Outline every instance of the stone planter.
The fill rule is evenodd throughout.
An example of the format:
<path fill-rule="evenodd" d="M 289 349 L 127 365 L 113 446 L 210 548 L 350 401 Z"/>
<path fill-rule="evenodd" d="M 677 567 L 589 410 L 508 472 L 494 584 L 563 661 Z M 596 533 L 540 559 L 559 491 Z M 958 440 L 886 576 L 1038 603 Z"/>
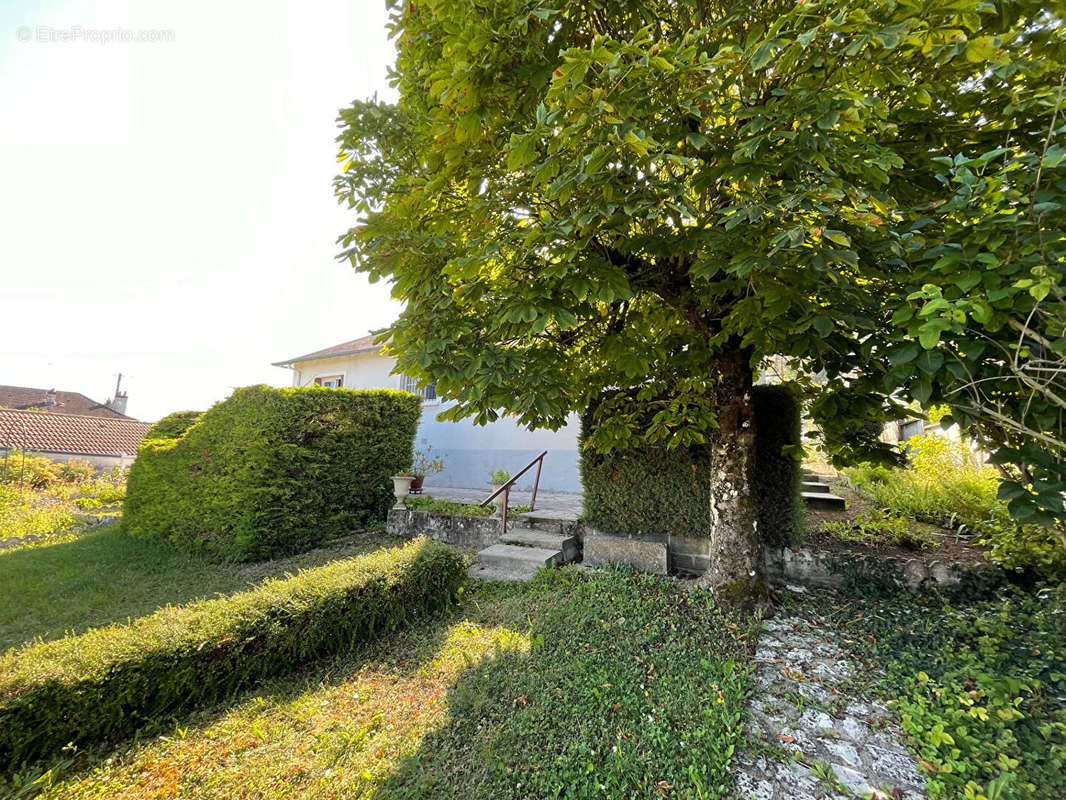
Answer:
<path fill-rule="evenodd" d="M 397 501 L 393 508 L 398 509 L 406 509 L 405 500 L 410 495 L 411 486 L 414 476 L 392 476 L 394 488 L 394 495 Z"/>
<path fill-rule="evenodd" d="M 502 518 L 505 504 L 507 501 L 507 496 L 509 492 L 503 492 L 492 501 L 496 509 L 492 516 L 496 518 Z M 494 492 L 501 488 L 505 484 L 499 483 L 491 483 L 491 491 Z"/>

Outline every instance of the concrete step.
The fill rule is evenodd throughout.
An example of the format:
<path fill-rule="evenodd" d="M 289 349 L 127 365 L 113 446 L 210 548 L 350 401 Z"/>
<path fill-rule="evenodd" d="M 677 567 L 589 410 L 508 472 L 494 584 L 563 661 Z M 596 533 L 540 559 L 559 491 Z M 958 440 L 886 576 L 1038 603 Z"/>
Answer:
<path fill-rule="evenodd" d="M 819 510 L 843 511 L 847 507 L 844 499 L 830 493 L 820 493 L 804 491 L 801 495 L 808 508 Z"/>
<path fill-rule="evenodd" d="M 468 568 L 467 573 L 470 578 L 485 580 L 494 580 L 512 582 L 530 580 L 537 572 L 536 568 L 531 569 L 525 568 L 518 569 L 496 566 L 488 566 L 480 563 L 476 563 Z"/>
<path fill-rule="evenodd" d="M 528 527 L 562 534 L 571 525 L 576 522 L 576 519 L 557 512 L 535 510 L 531 512 L 524 512 L 517 515 L 522 524 Z"/>
<path fill-rule="evenodd" d="M 499 542 L 479 552 L 478 556 L 480 564 L 489 567 L 511 568 L 517 570 L 528 570 L 530 575 L 540 568 L 552 566 L 562 561 L 562 550 L 536 547 L 529 547 Z"/>
<path fill-rule="evenodd" d="M 547 530 L 543 530 L 521 527 L 517 527 L 502 536 L 500 541 L 505 544 L 509 544 L 518 546 L 560 551 L 563 556 L 562 561 L 567 562 L 571 561 L 577 556 L 579 548 L 578 539 L 574 536 L 569 536 Z"/>
<path fill-rule="evenodd" d="M 805 492 L 809 492 L 825 494 L 831 494 L 832 491 L 829 485 L 823 482 L 817 481 L 808 481 L 804 480 L 801 485 L 801 490 Z"/>

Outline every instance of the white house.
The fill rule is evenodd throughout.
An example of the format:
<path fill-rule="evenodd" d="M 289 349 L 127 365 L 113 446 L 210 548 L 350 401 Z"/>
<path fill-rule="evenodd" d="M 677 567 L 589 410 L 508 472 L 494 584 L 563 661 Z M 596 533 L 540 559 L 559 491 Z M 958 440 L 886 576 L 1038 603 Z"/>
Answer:
<path fill-rule="evenodd" d="M 541 452 L 547 450 L 540 481 L 541 488 L 557 491 L 580 492 L 577 441 L 579 425 L 575 414 L 566 427 L 558 431 L 525 429 L 506 417 L 484 426 L 475 425 L 472 421 L 438 421 L 436 416 L 449 406 L 437 397 L 433 383 L 420 391 L 412 377 L 394 373 L 395 359 L 383 354 L 371 335 L 279 362 L 275 366 L 292 369 L 292 386 L 318 385 L 360 389 L 386 388 L 407 390 L 423 396 L 423 412 L 415 448 L 430 444 L 435 452 L 443 455 L 446 465 L 443 473 L 427 478 L 427 484 L 452 487 L 487 488 L 489 475 L 500 468 L 514 474 Z M 535 468 L 518 481 L 517 488 L 532 486 Z"/>

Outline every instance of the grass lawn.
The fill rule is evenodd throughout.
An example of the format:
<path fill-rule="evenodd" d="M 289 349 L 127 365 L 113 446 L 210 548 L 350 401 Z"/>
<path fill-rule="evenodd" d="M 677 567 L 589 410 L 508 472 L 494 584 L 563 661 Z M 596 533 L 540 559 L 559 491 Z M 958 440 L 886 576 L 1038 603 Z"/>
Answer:
<path fill-rule="evenodd" d="M 530 584 L 471 584 L 461 605 L 445 616 L 397 633 L 305 672 L 274 682 L 222 706 L 175 720 L 169 734 L 133 743 L 46 776 L 41 783 L 48 798 L 181 798 L 530 797 L 724 797 L 729 787 L 728 764 L 741 741 L 743 712 L 751 689 L 749 661 L 755 635 L 752 620 L 725 616 L 703 592 L 681 592 L 665 580 L 623 572 L 588 572 L 572 569 L 547 571 Z"/>
<path fill-rule="evenodd" d="M 0 551 L 0 652 L 23 644 L 37 637 L 54 640 L 69 630 L 80 634 L 89 628 L 143 616 L 164 605 L 187 603 L 191 600 L 239 591 L 269 576 L 283 574 L 384 545 L 387 540 L 377 536 L 367 542 L 318 550 L 293 558 L 252 565 L 231 565 L 214 563 L 202 557 L 177 550 L 161 542 L 130 537 L 116 524 L 75 536 L 60 537 L 32 546 Z"/>

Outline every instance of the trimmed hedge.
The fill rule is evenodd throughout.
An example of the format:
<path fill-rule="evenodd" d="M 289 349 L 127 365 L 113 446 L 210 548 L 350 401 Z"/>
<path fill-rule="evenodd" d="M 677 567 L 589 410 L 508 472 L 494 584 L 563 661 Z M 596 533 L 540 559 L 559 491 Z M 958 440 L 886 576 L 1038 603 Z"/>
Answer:
<path fill-rule="evenodd" d="M 386 390 L 358 391 L 317 387 L 279 389 L 257 386 L 237 389 L 230 398 L 213 406 L 179 438 L 144 439 L 129 475 L 124 520 L 131 534 L 157 537 L 233 560 L 265 559 L 307 551 L 336 536 L 384 518 L 393 500 L 389 477 L 411 464 L 414 440 L 421 413 L 421 400 L 414 394 Z"/>
<path fill-rule="evenodd" d="M 167 607 L 127 625 L 109 626 L 59 640 L 32 645 L 0 657 L 0 762 L 12 766 L 56 755 L 67 742 L 83 743 L 112 740 L 175 712 L 215 702 L 260 680 L 322 656 L 347 650 L 357 643 L 392 630 L 417 617 L 440 610 L 454 600 L 466 576 L 463 561 L 447 546 L 422 538 L 394 548 L 300 572 L 294 578 L 266 580 L 256 589 L 227 597 L 196 602 L 184 607 Z"/>
<path fill-rule="evenodd" d="M 677 448 L 669 450 L 660 446 L 643 444 L 605 454 L 584 446 L 594 409 L 590 409 L 582 416 L 578 447 L 580 456 L 579 467 L 583 492 L 583 519 L 586 524 L 611 534 L 635 536 L 656 536 L 670 534 L 694 537 L 707 536 L 710 528 L 709 454 L 706 447 Z"/>
<path fill-rule="evenodd" d="M 165 416 L 152 425 L 145 434 L 144 439 L 163 439 L 180 438 L 196 422 L 203 416 L 204 412 L 198 411 L 178 411 Z"/>
<path fill-rule="evenodd" d="M 634 536 L 660 536 L 668 534 L 692 537 L 707 537 L 710 527 L 710 469 L 708 449 L 702 446 L 669 450 L 657 445 L 641 445 L 606 454 L 584 448 L 585 433 L 593 414 L 592 408 L 583 415 L 579 445 L 584 514 L 583 519 L 589 525 L 609 533 Z M 796 541 L 803 529 L 803 510 L 800 495 L 801 464 L 793 454 L 782 453 L 783 444 L 800 444 L 800 407 L 794 393 L 785 386 L 753 386 L 752 400 L 756 416 L 756 469 L 755 484 L 760 520 L 759 525 L 765 543 L 780 545 Z"/>
<path fill-rule="evenodd" d="M 801 497 L 802 463 L 799 447 L 802 442 L 802 424 L 800 403 L 794 391 L 788 385 L 756 385 L 751 392 L 756 422 L 755 487 L 759 511 L 759 527 L 762 540 L 767 545 L 782 547 L 797 544 L 802 540 L 805 524 L 805 506 Z"/>

